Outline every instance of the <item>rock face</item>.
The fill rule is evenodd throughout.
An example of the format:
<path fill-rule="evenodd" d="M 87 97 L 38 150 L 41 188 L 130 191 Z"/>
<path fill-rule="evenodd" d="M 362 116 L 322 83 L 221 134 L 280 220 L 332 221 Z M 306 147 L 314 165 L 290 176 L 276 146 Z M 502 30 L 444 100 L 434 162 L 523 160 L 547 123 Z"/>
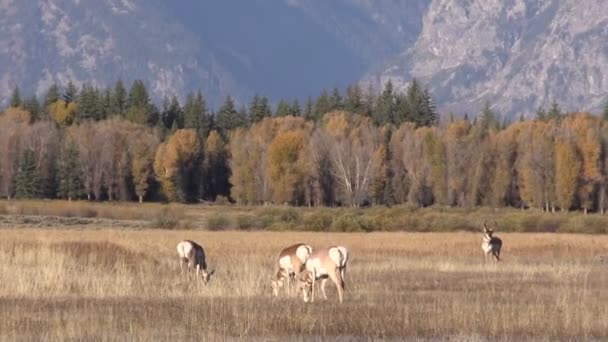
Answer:
<path fill-rule="evenodd" d="M 121 77 L 128 87 L 133 79 L 143 79 L 155 99 L 175 93 L 182 96 L 190 91 L 201 89 L 212 106 L 217 107 L 228 93 L 244 104 L 256 91 L 273 99 L 316 96 L 322 88 L 343 87 L 352 82 L 381 84 L 389 78 L 403 88 L 414 76 L 430 87 L 440 110 L 476 114 L 487 100 L 498 113 L 507 116 L 532 115 L 538 106 L 548 106 L 555 99 L 563 109 L 598 111 L 605 104 L 608 85 L 608 2 L 603 0 L 331 0 L 232 0 L 212 1 L 190 0 L 0 0 L 0 107 L 6 103 L 13 87 L 19 84 L 23 93 L 43 95 L 51 82 L 65 83 L 69 79 L 105 87 Z"/>
<path fill-rule="evenodd" d="M 380 83 L 389 78 L 403 88 L 414 76 L 430 87 L 440 107 L 447 111 L 476 113 L 485 101 L 489 101 L 497 112 L 512 118 L 516 115 L 532 116 L 539 106 L 547 107 L 554 99 L 566 110 L 599 111 L 607 100 L 608 82 L 608 2 L 601 0 L 578 1 L 574 0 L 433 0 L 424 17 L 421 33 L 414 45 L 408 48 L 392 61 L 368 74 L 365 80 Z"/>
<path fill-rule="evenodd" d="M 392 1 L 350 0 L 325 1 L 311 0 L 233 0 L 211 1 L 189 0 L 166 1 L 160 0 L 0 0 L 0 89 L 0 105 L 5 104 L 14 86 L 19 85 L 23 93 L 43 95 L 50 84 L 56 81 L 65 84 L 69 78 L 78 85 L 87 81 L 99 86 L 111 84 L 121 77 L 128 87 L 133 79 L 144 79 L 156 101 L 166 94 L 184 95 L 189 91 L 201 89 L 212 106 L 217 107 L 226 95 L 231 94 L 243 103 L 256 91 L 273 99 L 314 96 L 324 87 L 345 86 L 360 79 L 372 63 L 388 59 L 416 40 L 423 12 L 430 0 L 409 1 L 405 4 L 396 4 Z"/>
<path fill-rule="evenodd" d="M 138 78 L 145 80 L 153 95 L 180 93 L 188 89 L 200 88 L 212 98 L 229 91 L 240 94 L 231 76 L 196 37 L 179 25 L 174 24 L 159 9 L 156 0 L 139 0 L 0 0 L 0 63 L 0 97 L 5 99 L 15 85 L 20 85 L 23 93 L 42 95 L 54 81 L 65 84 L 69 78 L 76 83 L 90 82 L 97 86 L 111 84 L 121 77 L 129 86 L 131 80 Z"/>

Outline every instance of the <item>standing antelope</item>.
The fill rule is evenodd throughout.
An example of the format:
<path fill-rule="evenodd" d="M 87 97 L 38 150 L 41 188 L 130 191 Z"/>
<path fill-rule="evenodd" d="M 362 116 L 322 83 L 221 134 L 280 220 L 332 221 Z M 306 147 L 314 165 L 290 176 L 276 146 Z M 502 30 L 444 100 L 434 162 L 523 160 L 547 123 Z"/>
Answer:
<path fill-rule="evenodd" d="M 314 292 L 316 280 L 321 278 L 321 289 L 324 300 L 328 299 L 324 288 L 328 277 L 335 283 L 338 293 L 339 302 L 343 303 L 343 292 L 345 287 L 344 278 L 346 270 L 348 258 L 348 250 L 342 246 L 334 246 L 332 247 L 315 250 L 310 257 L 305 266 L 306 269 L 303 272 L 299 273 L 297 278 L 300 290 L 302 290 L 304 303 L 314 302 Z"/>
<path fill-rule="evenodd" d="M 207 266 L 206 262 L 205 253 L 202 247 L 198 244 L 190 240 L 185 240 L 178 243 L 177 248 L 178 254 L 179 256 L 180 270 L 183 275 L 183 268 L 185 263 L 189 264 L 187 270 L 189 276 L 191 268 L 195 265 L 196 267 L 196 278 L 198 279 L 200 271 L 202 274 L 202 278 L 205 284 L 209 281 L 211 276 L 213 275 L 214 271 L 207 271 Z"/>
<path fill-rule="evenodd" d="M 271 284 L 274 296 L 278 296 L 279 289 L 284 286 L 284 280 L 287 279 L 288 289 L 291 289 L 291 280 L 296 277 L 294 276 L 303 270 L 304 266 L 312 252 L 312 247 L 303 243 L 297 243 L 282 250 L 279 254 L 277 262 L 278 264 L 278 269 L 271 279 Z"/>
<path fill-rule="evenodd" d="M 482 226 L 484 233 L 483 237 L 483 241 L 481 246 L 483 251 L 484 251 L 486 262 L 489 255 L 490 255 L 494 258 L 495 262 L 499 262 L 500 253 L 502 245 L 502 241 L 497 237 L 493 237 L 494 230 L 488 229 L 485 220 Z"/>

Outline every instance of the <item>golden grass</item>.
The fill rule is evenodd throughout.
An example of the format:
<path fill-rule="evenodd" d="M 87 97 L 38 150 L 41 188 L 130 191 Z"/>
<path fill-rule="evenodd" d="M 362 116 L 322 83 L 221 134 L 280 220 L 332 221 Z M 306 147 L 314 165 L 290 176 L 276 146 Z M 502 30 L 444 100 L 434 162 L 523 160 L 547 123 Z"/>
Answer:
<path fill-rule="evenodd" d="M 503 263 L 484 265 L 480 246 L 481 234 L 461 233 L 310 233 L 173 231 L 147 230 L 133 231 L 100 228 L 96 230 L 0 230 L 0 340 L 13 339 L 62 340 L 68 339 L 129 340 L 222 340 L 229 338 L 272 340 L 404 338 L 478 340 L 547 339 L 608 339 L 608 265 L 602 257 L 608 255 L 608 236 L 500 233 L 504 242 Z M 283 246 L 303 240 L 317 246 L 339 243 L 349 247 L 352 256 L 346 276 L 345 303 L 338 305 L 334 285 L 328 284 L 328 302 L 319 298 L 312 304 L 304 304 L 301 299 L 284 293 L 278 298 L 272 298 L 270 285 L 276 254 Z M 184 237 L 200 242 L 207 250 L 209 267 L 217 271 L 208 286 L 180 277 L 175 245 Z"/>

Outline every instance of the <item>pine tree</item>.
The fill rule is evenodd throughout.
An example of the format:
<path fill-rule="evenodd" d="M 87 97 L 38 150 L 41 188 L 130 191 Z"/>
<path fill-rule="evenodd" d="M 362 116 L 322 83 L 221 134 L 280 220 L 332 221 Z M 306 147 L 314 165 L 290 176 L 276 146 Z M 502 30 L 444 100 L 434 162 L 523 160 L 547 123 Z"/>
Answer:
<path fill-rule="evenodd" d="M 78 198 L 83 195 L 84 191 L 83 178 L 83 171 L 80 162 L 78 149 L 74 143 L 70 143 L 63 152 L 58 164 L 59 179 L 58 196 L 62 198 L 66 198 L 70 201 Z"/>
<path fill-rule="evenodd" d="M 373 115 L 374 122 L 379 125 L 382 125 L 393 122 L 399 125 L 401 120 L 395 120 L 394 117 L 395 107 L 396 109 L 395 102 L 396 102 L 393 85 L 391 80 L 389 79 L 386 83 L 382 92 L 380 96 L 377 101 Z"/>
<path fill-rule="evenodd" d="M 150 126 L 155 126 L 158 121 L 159 114 L 155 107 L 151 104 L 147 89 L 142 80 L 135 80 L 129 92 L 127 103 L 127 117 L 130 121 L 141 124 L 146 124 Z"/>
<path fill-rule="evenodd" d="M 303 115 L 306 120 L 313 120 L 315 119 L 314 112 L 314 106 L 312 98 L 309 96 L 307 99 L 304 109 Z"/>
<path fill-rule="evenodd" d="M 250 118 L 252 123 L 256 123 L 262 120 L 267 117 L 272 117 L 272 112 L 269 103 L 268 97 L 261 97 L 257 94 L 255 94 L 250 105 L 249 110 Z"/>
<path fill-rule="evenodd" d="M 166 96 L 163 102 L 163 109 L 161 115 L 161 123 L 165 130 L 170 130 L 175 125 L 176 128 L 183 128 L 187 125 L 189 126 L 186 128 L 198 128 L 199 124 L 197 118 L 186 118 L 183 113 L 182 109 L 176 96 L 174 95 L 170 98 Z M 194 101 L 193 94 L 188 94 L 187 100 L 188 106 L 192 107 Z M 192 110 L 190 110 L 190 114 L 192 114 Z"/>
<path fill-rule="evenodd" d="M 357 84 L 348 87 L 347 90 L 346 98 L 344 102 L 344 109 L 351 113 L 359 114 L 363 114 L 364 110 L 363 111 L 364 107 L 361 89 Z"/>
<path fill-rule="evenodd" d="M 19 166 L 15 180 L 16 198 L 38 198 L 40 195 L 40 178 L 35 163 L 33 150 L 27 149 L 20 156 Z"/>
<path fill-rule="evenodd" d="M 97 104 L 98 107 L 97 112 L 98 112 L 100 116 L 100 120 L 104 120 L 106 119 L 111 115 L 112 115 L 110 111 L 112 98 L 112 91 L 108 86 L 103 93 L 104 94 L 99 93 L 99 98 Z"/>
<path fill-rule="evenodd" d="M 102 113 L 99 112 L 100 108 L 99 104 L 100 100 L 98 90 L 92 86 L 88 84 L 84 84 L 78 97 L 76 101 L 77 105 L 77 114 L 76 118 L 77 122 L 81 122 L 87 120 L 98 120 L 102 119 Z"/>
<path fill-rule="evenodd" d="M 52 104 L 56 102 L 59 98 L 59 89 L 57 85 L 58 84 L 54 84 L 49 87 L 49 88 L 45 97 L 44 103 L 44 107 L 47 108 Z"/>
<path fill-rule="evenodd" d="M 491 108 L 489 101 L 486 101 L 483 108 L 480 113 L 480 117 L 479 122 L 483 131 L 486 131 L 491 128 L 499 128 L 499 122 L 495 113 Z"/>
<path fill-rule="evenodd" d="M 276 117 L 283 117 L 289 115 L 291 115 L 291 107 L 288 102 L 281 98 L 277 106 L 277 108 L 275 114 Z"/>
<path fill-rule="evenodd" d="M 298 117 L 302 115 L 301 109 L 300 106 L 298 99 L 294 99 L 291 105 L 291 115 L 296 116 Z"/>
<path fill-rule="evenodd" d="M 547 115 L 547 120 L 554 120 L 559 123 L 561 119 L 563 114 L 560 107 L 558 103 L 554 100 L 551 105 L 551 107 L 548 112 Z"/>
<path fill-rule="evenodd" d="M 330 100 L 330 107 L 331 111 L 340 110 L 344 109 L 343 108 L 343 99 L 341 95 L 340 91 L 337 87 L 333 87 L 332 94 Z"/>
<path fill-rule="evenodd" d="M 126 115 L 127 105 L 127 92 L 121 79 L 119 79 L 116 83 L 113 90 L 111 99 L 110 104 L 109 115 L 116 115 L 124 117 Z"/>
<path fill-rule="evenodd" d="M 74 102 L 77 98 L 78 94 L 78 91 L 76 85 L 71 81 L 73 80 L 69 80 L 67 85 L 61 97 L 67 104 Z"/>
<path fill-rule="evenodd" d="M 546 121 L 547 119 L 547 113 L 543 107 L 541 106 L 539 106 L 536 111 L 536 120 L 541 121 Z"/>
<path fill-rule="evenodd" d="M 38 101 L 37 97 L 34 95 L 28 99 L 23 103 L 23 108 L 31 114 L 31 120 L 32 122 L 36 121 L 40 119 L 41 111 L 40 103 Z"/>
<path fill-rule="evenodd" d="M 314 114 L 313 116 L 315 121 L 319 121 L 324 115 L 332 110 L 332 105 L 331 100 L 327 91 L 327 90 L 323 89 L 320 94 L 316 101 L 314 109 Z"/>
<path fill-rule="evenodd" d="M 373 117 L 373 114 L 375 110 L 375 106 L 377 102 L 377 97 L 372 84 L 370 83 L 368 87 L 367 92 L 364 97 L 362 105 L 363 105 L 362 114 L 364 116 L 369 117 Z"/>
<path fill-rule="evenodd" d="M 20 95 L 20 91 L 18 86 L 15 86 L 12 92 L 11 96 L 10 105 L 11 107 L 16 108 L 21 107 L 22 103 L 22 100 Z"/>
<path fill-rule="evenodd" d="M 223 104 L 220 108 L 217 115 L 217 125 L 221 135 L 225 139 L 227 139 L 228 135 L 231 130 L 244 126 L 244 122 L 242 122 L 236 109 L 234 101 L 230 95 L 228 95 L 225 100 Z"/>

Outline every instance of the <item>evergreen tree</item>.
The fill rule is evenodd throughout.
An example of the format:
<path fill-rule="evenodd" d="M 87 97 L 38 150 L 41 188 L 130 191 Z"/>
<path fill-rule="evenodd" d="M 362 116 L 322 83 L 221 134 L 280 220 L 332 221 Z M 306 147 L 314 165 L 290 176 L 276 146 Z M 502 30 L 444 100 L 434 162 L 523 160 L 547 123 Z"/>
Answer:
<path fill-rule="evenodd" d="M 409 110 L 405 118 L 406 121 L 410 121 L 416 123 L 417 126 L 423 126 L 426 121 L 425 113 L 426 111 L 424 103 L 424 95 L 421 87 L 419 83 L 416 79 L 413 79 L 406 91 L 406 97 Z M 399 123 L 395 122 L 397 124 L 401 124 Z"/>
<path fill-rule="evenodd" d="M 19 166 L 15 180 L 16 198 L 38 198 L 40 195 L 40 178 L 35 163 L 35 159 L 33 151 L 27 148 L 22 154 L 19 162 Z"/>
<path fill-rule="evenodd" d="M 250 105 L 249 110 L 250 117 L 253 124 L 260 121 L 267 117 L 273 116 L 270 107 L 268 98 L 264 97 L 261 97 L 257 94 L 255 94 Z"/>
<path fill-rule="evenodd" d="M 23 104 L 24 109 L 30 113 L 32 118 L 32 122 L 36 121 L 40 119 L 41 111 L 40 103 L 39 103 L 37 98 L 35 95 L 31 95 L 33 96 L 26 100 Z"/>
<path fill-rule="evenodd" d="M 602 116 L 604 120 L 608 120 L 608 101 L 607 101 L 604 107 L 603 112 L 603 116 Z"/>
<path fill-rule="evenodd" d="M 321 119 L 324 115 L 332 110 L 332 105 L 331 100 L 327 91 L 327 90 L 323 89 L 317 99 L 314 109 L 314 120 L 317 121 Z"/>
<path fill-rule="evenodd" d="M 67 104 L 74 102 L 77 98 L 78 94 L 78 91 L 76 85 L 71 81 L 73 80 L 69 80 L 67 85 L 64 90 L 63 95 L 62 93 L 61 97 Z"/>
<path fill-rule="evenodd" d="M 187 128 L 198 128 L 198 122 L 197 118 L 186 118 L 183 113 L 182 109 L 176 96 L 174 95 L 170 98 L 166 96 L 163 102 L 163 109 L 161 115 L 161 120 L 162 125 L 165 130 L 172 130 L 172 127 L 176 126 L 176 129 L 183 128 L 188 124 Z M 189 94 L 187 98 L 188 107 L 193 107 L 194 98 L 193 94 Z M 194 111 L 190 109 L 189 113 L 191 116 Z"/>
<path fill-rule="evenodd" d="M 245 105 L 241 105 L 241 107 L 237 114 L 237 120 L 240 124 L 239 123 L 239 127 L 246 127 L 248 126 L 249 118 L 246 106 Z"/>
<path fill-rule="evenodd" d="M 299 102 L 297 98 L 293 100 L 291 107 L 291 115 L 300 117 L 302 114 Z"/>
<path fill-rule="evenodd" d="M 288 102 L 281 98 L 277 106 L 277 108 L 275 114 L 276 117 L 283 117 L 291 114 L 291 107 Z"/>
<path fill-rule="evenodd" d="M 330 100 L 330 105 L 331 111 L 340 110 L 344 109 L 343 108 L 343 100 L 340 92 L 338 88 L 334 87 L 332 91 L 332 94 Z"/>
<path fill-rule="evenodd" d="M 100 120 L 104 120 L 108 118 L 112 114 L 110 111 L 112 100 L 112 91 L 108 86 L 103 93 L 103 94 L 100 93 L 97 112 L 98 112 L 100 116 Z"/>
<path fill-rule="evenodd" d="M 121 79 L 119 79 L 116 83 L 113 90 L 111 99 L 110 104 L 109 115 L 118 115 L 123 117 L 126 115 L 127 105 L 127 92 Z"/>
<path fill-rule="evenodd" d="M 364 110 L 364 106 L 363 101 L 361 89 L 357 84 L 348 87 L 347 90 L 346 98 L 344 102 L 344 109 L 351 113 L 359 114 L 363 114 Z"/>
<path fill-rule="evenodd" d="M 44 104 L 45 109 L 48 109 L 49 106 L 54 103 L 59 99 L 59 89 L 57 85 L 58 84 L 54 84 L 49 87 L 49 88 L 45 97 Z"/>
<path fill-rule="evenodd" d="M 100 108 L 100 102 L 99 93 L 97 89 L 92 86 L 88 84 L 84 84 L 78 97 L 76 102 L 78 106 L 77 107 L 77 113 L 76 118 L 77 122 L 81 122 L 87 120 L 98 120 L 102 119 L 102 113 L 99 112 Z"/>
<path fill-rule="evenodd" d="M 315 111 L 314 110 L 314 106 L 312 98 L 309 96 L 307 99 L 304 109 L 303 115 L 306 120 L 313 120 L 315 119 L 314 115 Z"/>
<path fill-rule="evenodd" d="M 127 117 L 130 121 L 141 124 L 146 124 L 150 126 L 155 126 L 158 120 L 158 113 L 155 107 L 151 104 L 147 89 L 142 80 L 135 80 L 129 92 L 127 103 Z"/>
<path fill-rule="evenodd" d="M 536 113 L 536 120 L 541 121 L 546 121 L 547 119 L 547 113 L 545 110 L 542 106 L 541 106 L 537 108 Z"/>
<path fill-rule="evenodd" d="M 559 123 L 561 119 L 563 114 L 559 105 L 554 99 L 548 112 L 547 115 L 547 120 L 554 120 Z"/>
<path fill-rule="evenodd" d="M 200 138 L 203 139 L 207 136 L 211 128 L 208 123 L 209 119 L 209 115 L 206 102 L 200 90 L 196 95 L 193 94 L 188 97 L 186 105 L 185 104 L 183 114 L 184 128 L 194 128 L 198 133 Z"/>
<path fill-rule="evenodd" d="M 84 191 L 83 180 L 83 171 L 80 162 L 78 149 L 74 143 L 70 143 L 64 151 L 58 163 L 59 181 L 58 196 L 70 200 L 78 198 L 83 195 Z"/>
<path fill-rule="evenodd" d="M 372 84 L 370 83 L 367 90 L 367 93 L 364 98 L 362 103 L 363 107 L 362 112 L 361 114 L 367 117 L 373 117 L 373 114 L 375 110 L 375 105 L 377 102 L 377 97 L 373 88 Z"/>
<path fill-rule="evenodd" d="M 483 108 L 480 113 L 480 117 L 479 122 L 481 127 L 484 132 L 491 128 L 499 128 L 500 124 L 497 116 L 491 108 L 489 101 L 486 101 Z"/>
<path fill-rule="evenodd" d="M 421 119 L 419 122 L 420 125 L 425 126 L 433 126 L 439 124 L 439 115 L 436 110 L 436 107 L 433 100 L 428 88 L 425 88 L 423 92 L 422 97 Z"/>
<path fill-rule="evenodd" d="M 22 100 L 20 95 L 20 91 L 18 86 L 15 86 L 12 92 L 10 103 L 10 106 L 14 108 L 21 107 L 22 104 Z"/>
<path fill-rule="evenodd" d="M 402 123 L 402 119 L 397 119 L 394 113 L 396 108 L 396 102 L 393 85 L 391 80 L 389 79 L 386 83 L 382 92 L 380 96 L 377 100 L 377 104 L 373 113 L 373 118 L 377 125 L 384 125 L 392 122 L 398 124 Z"/>
<path fill-rule="evenodd" d="M 225 100 L 223 104 L 220 108 L 217 114 L 217 126 L 223 138 L 226 140 L 230 131 L 239 127 L 244 126 L 244 122 L 241 121 L 242 119 L 236 109 L 234 101 L 230 95 L 228 95 Z"/>

